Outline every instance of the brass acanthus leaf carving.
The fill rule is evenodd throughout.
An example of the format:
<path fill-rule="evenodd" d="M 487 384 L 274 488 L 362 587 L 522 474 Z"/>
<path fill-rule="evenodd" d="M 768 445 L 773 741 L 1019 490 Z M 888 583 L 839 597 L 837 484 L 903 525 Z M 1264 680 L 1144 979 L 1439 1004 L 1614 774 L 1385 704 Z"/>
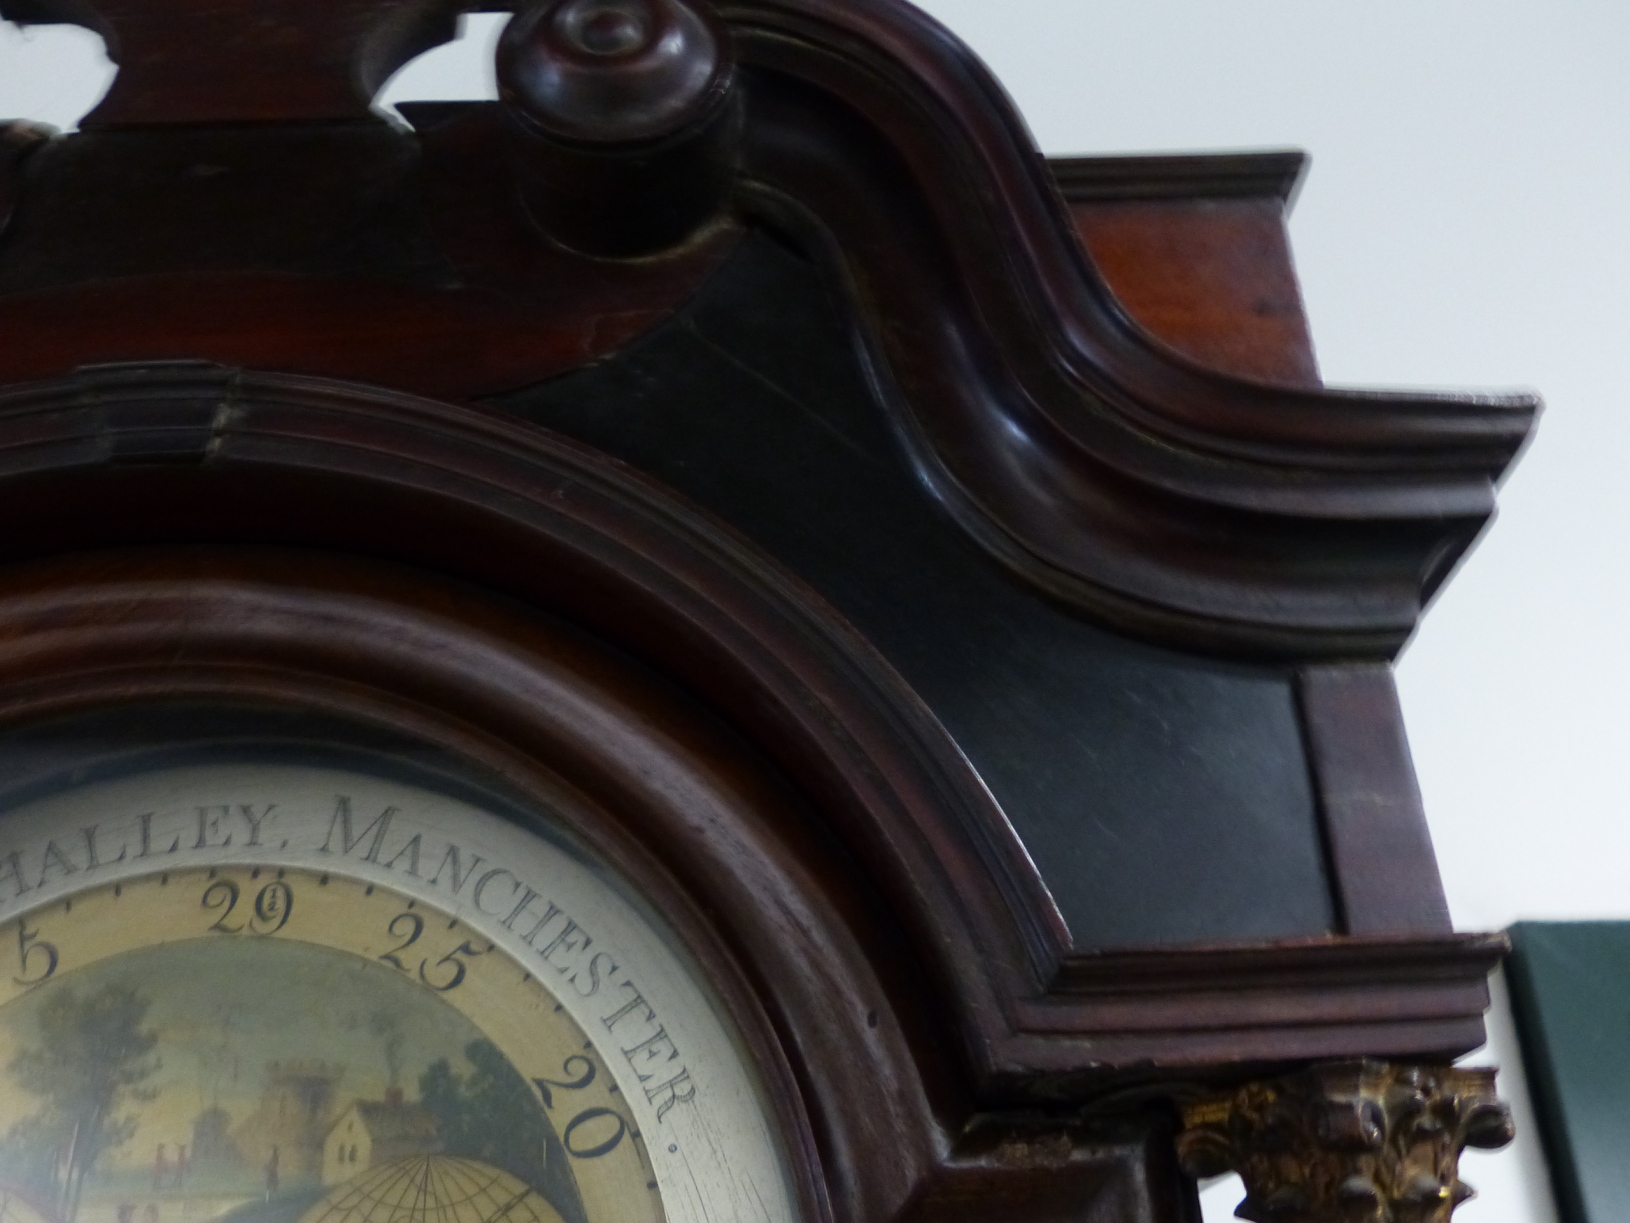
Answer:
<path fill-rule="evenodd" d="M 1192 1101 L 1184 1107 L 1177 1152 L 1186 1171 L 1197 1178 L 1239 1172 L 1248 1194 L 1235 1213 L 1255 1223 L 1446 1223 L 1457 1206 L 1474 1192 L 1457 1175 L 1459 1155 L 1465 1147 L 1498 1148 L 1514 1136 L 1510 1111 L 1495 1095 L 1494 1069 L 1398 1065 L 1366 1060 L 1319 1065 L 1297 1075 L 1247 1085 L 1230 1093 Z"/>

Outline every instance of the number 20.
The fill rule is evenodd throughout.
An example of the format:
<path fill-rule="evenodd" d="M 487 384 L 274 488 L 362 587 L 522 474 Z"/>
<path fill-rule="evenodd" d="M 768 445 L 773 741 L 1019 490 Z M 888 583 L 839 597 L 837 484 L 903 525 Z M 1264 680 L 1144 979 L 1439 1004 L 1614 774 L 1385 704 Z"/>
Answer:
<path fill-rule="evenodd" d="M 579 1160 L 596 1159 L 611 1153 L 621 1142 L 628 1131 L 627 1123 L 620 1113 L 606 1107 L 591 1107 L 576 1114 L 566 1125 L 561 1135 L 562 1145 L 569 1154 Z M 554 1089 L 573 1091 L 582 1090 L 591 1084 L 596 1076 L 596 1068 L 591 1059 L 574 1054 L 563 1063 L 562 1073 L 577 1074 L 575 1078 L 560 1080 L 534 1077 L 533 1082 L 546 1106 L 552 1110 L 554 1106 Z M 584 1126 L 602 1118 L 610 1118 L 616 1125 L 611 1135 L 596 1143 L 585 1145 L 588 1139 L 579 1137 L 579 1130 Z"/>

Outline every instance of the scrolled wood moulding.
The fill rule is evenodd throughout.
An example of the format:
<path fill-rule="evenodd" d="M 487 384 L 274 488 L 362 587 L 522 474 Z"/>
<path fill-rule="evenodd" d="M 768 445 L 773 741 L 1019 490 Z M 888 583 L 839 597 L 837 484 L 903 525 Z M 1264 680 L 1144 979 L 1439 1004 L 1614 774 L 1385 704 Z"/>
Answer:
<path fill-rule="evenodd" d="M 1388 657 L 1408 638 L 1424 605 L 1492 514 L 1494 487 L 1526 438 L 1538 405 L 1534 397 L 1358 393 L 1254 383 L 1208 371 L 1152 341 L 1124 313 L 1083 253 L 1052 175 L 1000 87 L 969 50 L 905 0 L 725 0 L 705 10 L 734 50 L 744 127 L 734 195 L 744 218 L 791 232 L 829 265 L 848 296 L 884 409 L 925 488 L 976 542 L 1027 583 L 1126 631 L 1198 651 L 1267 658 Z M 75 20 L 118 36 L 123 70 L 90 127 L 367 118 L 368 94 L 405 57 L 450 36 L 461 4 L 408 5 L 404 0 L 277 0 L 254 10 L 286 31 L 274 54 L 232 32 L 248 21 L 248 5 L 146 0 L 4 0 L 0 12 L 21 20 Z M 295 345 L 274 364 L 320 373 L 327 367 Z M 177 72 L 165 57 L 178 45 L 200 48 L 197 63 Z M 425 299 L 412 327 L 435 334 L 437 301 Z M 272 334 L 264 316 L 238 322 L 247 336 Z M 205 356 L 232 351 L 215 333 Z M 222 37 L 200 38 L 200 19 Z M 469 396 L 507 387 L 469 386 Z"/>
<path fill-rule="evenodd" d="M 852 5 L 830 0 L 748 0 L 720 5 L 752 74 L 745 165 L 748 205 L 818 234 L 843 273 L 897 429 L 923 480 L 970 535 L 1027 581 L 1130 631 L 1217 653 L 1303 658 L 1391 655 L 1409 635 L 1424 604 L 1492 513 L 1493 488 L 1527 435 L 1538 403 L 1533 397 L 1373 394 L 1261 385 L 1211 373 L 1150 342 L 1122 312 L 1079 248 L 1057 187 L 1000 87 L 969 51 L 926 16 L 902 3 Z"/>
<path fill-rule="evenodd" d="M 1298 150 L 1191 155 L 1147 155 L 1048 159 L 1049 168 L 1063 195 L 1090 260 L 1133 322 L 1183 357 L 1212 370 L 1255 381 L 1309 388 L 1322 388 L 1285 221 L 1308 163 Z"/>

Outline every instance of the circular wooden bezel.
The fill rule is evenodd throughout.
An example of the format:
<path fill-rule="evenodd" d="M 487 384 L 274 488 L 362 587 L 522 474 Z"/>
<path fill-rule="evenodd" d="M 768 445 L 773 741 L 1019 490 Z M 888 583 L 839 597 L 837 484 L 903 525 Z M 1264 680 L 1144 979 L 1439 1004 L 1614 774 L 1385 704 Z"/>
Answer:
<path fill-rule="evenodd" d="M 0 583 L 0 733 L 49 719 L 71 732 L 74 715 L 179 703 L 300 710 L 415 740 L 493 777 L 535 810 L 547 812 L 667 921 L 716 993 L 761 1077 L 784 1141 L 804 1219 L 832 1218 L 817 1127 L 849 1147 L 845 1127 L 888 1126 L 865 1142 L 895 1142 L 926 1123 L 915 1061 L 889 991 L 849 926 L 866 902 L 832 890 L 843 869 L 811 832 L 808 806 L 767 763 L 701 708 L 635 664 L 567 627 L 474 592 L 393 567 L 288 551 L 188 549 L 95 554 L 13 569 Z"/>
<path fill-rule="evenodd" d="M 721 988 L 778 1098 L 807 1218 L 889 1219 L 923 1189 L 995 1068 L 1013 1074 L 1008 999 L 1044 989 L 1068 937 L 1043 885 L 1002 813 L 942 728 L 890 668 L 822 600 L 729 531 L 607 458 L 500 414 L 323 380 L 181 364 L 97 369 L 0 395 L 0 513 L 30 528 L 8 534 L 0 559 L 0 723 L 13 725 L 123 703 L 181 699 L 289 705 L 389 728 L 458 755 L 555 807 L 575 795 L 573 831 L 668 913 Z"/>

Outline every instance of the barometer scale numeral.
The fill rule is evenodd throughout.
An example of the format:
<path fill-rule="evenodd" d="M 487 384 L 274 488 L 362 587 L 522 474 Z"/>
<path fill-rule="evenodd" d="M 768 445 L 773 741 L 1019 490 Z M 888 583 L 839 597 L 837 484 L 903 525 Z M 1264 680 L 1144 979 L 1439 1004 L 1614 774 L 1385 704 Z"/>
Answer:
<path fill-rule="evenodd" d="M 615 1110 L 603 1107 L 591 1107 L 576 1114 L 565 1126 L 561 1138 L 563 1147 L 573 1157 L 586 1160 L 602 1157 L 616 1149 L 628 1131 L 627 1120 Z M 576 1078 L 564 1079 L 533 1078 L 533 1082 L 548 1110 L 555 1111 L 554 1090 L 577 1091 L 587 1088 L 596 1078 L 597 1068 L 591 1060 L 581 1055 L 567 1057 L 562 1066 L 562 1074 L 576 1074 Z M 583 1149 L 574 1141 L 580 1128 L 602 1118 L 612 1118 L 617 1126 L 611 1136 Z M 574 1062 L 582 1067 L 581 1071 L 574 1071 Z"/>
<path fill-rule="evenodd" d="M 278 881 L 268 884 L 258 891 L 252 905 L 252 915 L 244 922 L 230 926 L 229 921 L 241 898 L 241 887 L 232 879 L 218 879 L 205 888 L 200 905 L 207 910 L 221 910 L 220 915 L 210 927 L 210 931 L 231 935 L 241 933 L 247 928 L 250 933 L 263 936 L 277 933 L 287 924 L 293 909 L 293 890 L 286 882 Z"/>
<path fill-rule="evenodd" d="M 438 992 L 448 992 L 460 985 L 465 979 L 468 969 L 467 961 L 463 957 L 477 957 L 491 950 L 491 945 L 481 949 L 468 940 L 433 963 L 427 958 L 420 961 L 417 971 L 418 978 L 430 988 Z M 386 927 L 387 934 L 393 938 L 406 938 L 399 945 L 375 958 L 407 973 L 413 972 L 400 958 L 399 954 L 415 944 L 424 932 L 425 922 L 421 915 L 411 911 L 406 911 L 396 915 Z M 431 972 L 443 978 L 439 982 L 431 979 Z"/>
<path fill-rule="evenodd" d="M 622 1110 L 599 1098 L 609 1081 L 604 1067 L 592 1056 L 576 1053 L 564 1057 L 556 1077 L 529 1078 L 546 1112 L 560 1117 L 555 1123 L 559 1145 L 574 1163 L 594 1163 L 634 1145 L 638 1161 L 646 1163 L 639 1129 Z M 257 870 L 245 877 L 212 868 L 191 894 L 197 898 L 193 913 L 202 915 L 196 926 L 182 921 L 169 938 L 212 937 L 259 939 L 280 935 L 304 941 L 310 935 L 294 922 L 297 882 L 280 877 L 256 888 Z M 445 996 L 466 983 L 477 959 L 495 951 L 495 945 L 466 938 L 441 955 L 425 915 L 410 908 L 396 912 L 382 925 L 389 949 L 371 958 L 422 984 L 427 989 Z M 24 916 L 14 923 L 15 968 L 11 983 L 25 991 L 56 977 L 63 966 L 78 967 L 79 955 L 63 956 L 63 935 L 55 920 L 42 923 Z M 303 906 L 301 921 L 310 923 L 328 901 L 314 897 Z M 112 900 L 129 904 L 129 883 L 109 888 Z M 155 880 L 160 891 L 170 891 L 181 876 L 163 874 Z M 657 1191 L 648 1171 L 641 1176 L 645 1189 Z M 365 895 L 376 895 L 371 885 Z"/>
<path fill-rule="evenodd" d="M 37 929 L 30 929 L 25 919 L 17 922 L 18 974 L 12 978 L 15 984 L 26 986 L 36 985 L 52 977 L 57 970 L 60 960 L 58 949 L 53 943 L 41 940 Z M 31 964 L 37 968 L 35 975 L 31 975 Z"/>

